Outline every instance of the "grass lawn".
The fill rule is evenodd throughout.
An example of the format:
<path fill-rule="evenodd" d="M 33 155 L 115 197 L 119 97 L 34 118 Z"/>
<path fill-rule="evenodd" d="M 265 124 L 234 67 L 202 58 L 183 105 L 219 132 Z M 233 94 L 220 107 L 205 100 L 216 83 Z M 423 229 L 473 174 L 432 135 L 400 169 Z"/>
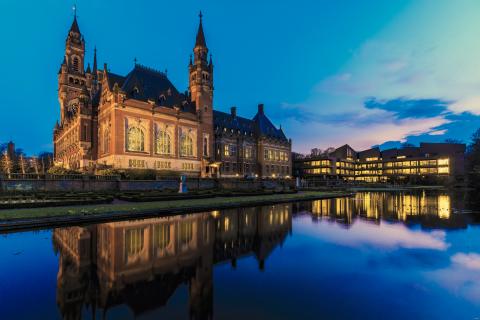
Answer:
<path fill-rule="evenodd" d="M 86 206 L 64 207 L 37 208 L 4 210 L 0 210 L 0 221 L 20 219 L 33 219 L 45 217 L 66 217 L 105 214 L 110 214 L 117 215 L 136 212 L 150 212 L 155 211 L 164 212 L 169 210 L 186 208 L 190 209 L 194 208 L 199 211 L 206 209 L 213 210 L 217 207 L 253 206 L 278 202 L 298 201 L 345 196 L 349 194 L 345 192 L 307 191 L 293 194 L 286 194 L 268 195 L 237 197 L 219 197 L 202 199 L 180 200 L 117 204 L 93 205 Z"/>

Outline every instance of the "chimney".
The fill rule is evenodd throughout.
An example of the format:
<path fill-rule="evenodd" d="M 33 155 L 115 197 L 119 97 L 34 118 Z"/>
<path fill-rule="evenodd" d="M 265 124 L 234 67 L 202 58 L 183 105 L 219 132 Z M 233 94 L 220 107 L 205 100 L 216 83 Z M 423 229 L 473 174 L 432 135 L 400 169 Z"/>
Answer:
<path fill-rule="evenodd" d="M 265 104 L 262 103 L 258 104 L 258 113 L 259 113 L 263 114 L 264 112 L 264 105 Z"/>
<path fill-rule="evenodd" d="M 15 157 L 15 144 L 11 141 L 10 141 L 7 146 L 7 152 L 8 156 L 10 159 L 14 159 Z"/>
<path fill-rule="evenodd" d="M 235 118 L 237 115 L 237 110 L 236 106 L 232 106 L 231 109 L 231 116 Z"/>

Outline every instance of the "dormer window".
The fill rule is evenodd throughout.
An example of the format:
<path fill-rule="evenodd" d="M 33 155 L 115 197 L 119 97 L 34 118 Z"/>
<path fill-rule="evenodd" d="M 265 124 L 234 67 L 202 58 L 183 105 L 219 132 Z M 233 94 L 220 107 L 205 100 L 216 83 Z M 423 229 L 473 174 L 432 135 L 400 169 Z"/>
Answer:
<path fill-rule="evenodd" d="M 131 93 L 132 96 L 135 97 L 138 95 L 139 91 L 140 90 L 136 87 L 134 87 Z"/>
<path fill-rule="evenodd" d="M 158 99 L 160 104 L 166 101 L 166 98 L 164 94 L 162 94 L 158 97 L 160 98 Z"/>

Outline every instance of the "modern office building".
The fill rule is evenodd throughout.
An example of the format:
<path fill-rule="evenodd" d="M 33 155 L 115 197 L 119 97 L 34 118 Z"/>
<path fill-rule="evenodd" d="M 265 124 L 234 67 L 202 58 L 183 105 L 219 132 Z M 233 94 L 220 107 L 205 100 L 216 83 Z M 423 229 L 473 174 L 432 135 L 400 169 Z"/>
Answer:
<path fill-rule="evenodd" d="M 294 160 L 294 175 L 303 178 L 316 178 L 328 180 L 337 180 L 367 182 L 390 182 L 413 181 L 432 178 L 448 180 L 450 178 L 458 178 L 464 176 L 465 156 L 466 145 L 462 144 L 444 143 L 421 143 L 419 147 L 394 148 L 382 151 L 378 147 L 358 152 L 348 145 L 344 145 L 326 156 L 310 157 Z"/>

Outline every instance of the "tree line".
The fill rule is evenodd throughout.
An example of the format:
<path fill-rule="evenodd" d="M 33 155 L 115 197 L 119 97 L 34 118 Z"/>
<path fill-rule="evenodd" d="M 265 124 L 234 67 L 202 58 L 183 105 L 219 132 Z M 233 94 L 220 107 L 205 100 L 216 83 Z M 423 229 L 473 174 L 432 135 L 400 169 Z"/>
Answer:
<path fill-rule="evenodd" d="M 50 152 L 42 152 L 36 156 L 27 156 L 21 148 L 15 148 L 12 142 L 8 143 L 0 143 L 0 174 L 6 175 L 11 174 L 45 174 L 53 165 L 53 154 Z"/>

